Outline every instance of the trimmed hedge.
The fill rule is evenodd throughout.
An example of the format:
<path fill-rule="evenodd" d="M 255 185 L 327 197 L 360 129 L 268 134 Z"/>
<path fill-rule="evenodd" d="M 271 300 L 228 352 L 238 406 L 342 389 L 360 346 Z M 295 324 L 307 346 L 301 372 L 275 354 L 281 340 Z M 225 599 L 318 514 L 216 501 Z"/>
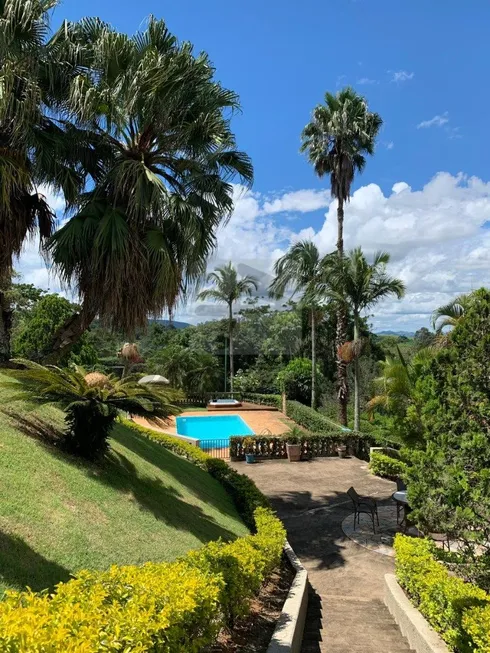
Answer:
<path fill-rule="evenodd" d="M 339 431 L 347 433 L 352 432 L 347 428 L 344 432 L 341 427 L 331 420 L 320 413 L 307 406 L 297 401 L 286 400 L 286 408 L 287 416 L 292 419 L 295 423 L 313 433 L 329 433 L 335 431 Z"/>
<path fill-rule="evenodd" d="M 11 653 L 23 651 L 47 651 L 51 653 L 108 652 L 142 653 L 156 650 L 168 653 L 195 653 L 213 643 L 222 625 L 232 626 L 236 618 L 248 614 L 251 598 L 274 567 L 279 563 L 285 541 L 285 530 L 269 506 L 267 500 L 250 479 L 237 473 L 223 461 L 212 459 L 200 449 L 178 439 L 145 428 L 125 420 L 125 424 L 207 470 L 231 493 L 245 522 L 251 526 L 256 533 L 230 542 L 212 542 L 172 563 L 148 563 L 142 566 L 111 567 L 108 571 L 82 571 L 71 581 L 59 584 L 53 594 L 9 591 L 0 606 L 0 650 Z"/>
<path fill-rule="evenodd" d="M 270 406 L 281 410 L 282 406 L 282 399 L 281 395 L 268 394 L 252 393 L 242 393 L 242 399 L 246 401 L 260 405 Z"/>
<path fill-rule="evenodd" d="M 395 458 L 379 451 L 372 451 L 370 457 L 369 468 L 372 473 L 378 476 L 394 480 L 398 478 L 403 478 L 407 470 L 407 464 L 403 461 L 397 458 Z"/>
<path fill-rule="evenodd" d="M 396 575 L 399 582 L 419 610 L 447 644 L 460 653 L 490 653 L 490 595 L 476 586 L 450 574 L 447 568 L 436 559 L 436 550 L 432 541 L 409 537 L 398 534 L 395 539 L 394 547 L 396 555 Z"/>

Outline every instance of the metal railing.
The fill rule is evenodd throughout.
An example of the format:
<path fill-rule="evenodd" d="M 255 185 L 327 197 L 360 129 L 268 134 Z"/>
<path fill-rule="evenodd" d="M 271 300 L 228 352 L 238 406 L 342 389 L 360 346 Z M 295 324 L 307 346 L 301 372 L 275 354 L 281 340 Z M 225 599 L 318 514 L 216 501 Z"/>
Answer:
<path fill-rule="evenodd" d="M 209 455 L 214 458 L 223 459 L 228 459 L 230 456 L 230 449 L 229 438 L 225 439 L 207 439 L 199 441 L 199 446 L 203 451 Z"/>

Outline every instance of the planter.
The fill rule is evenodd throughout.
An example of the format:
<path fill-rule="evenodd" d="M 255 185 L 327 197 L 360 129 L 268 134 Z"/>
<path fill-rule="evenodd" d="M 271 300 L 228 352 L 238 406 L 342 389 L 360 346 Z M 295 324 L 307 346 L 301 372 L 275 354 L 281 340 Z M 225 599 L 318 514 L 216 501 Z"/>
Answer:
<path fill-rule="evenodd" d="M 247 453 L 249 454 L 245 454 L 245 459 L 247 464 L 251 464 L 255 463 L 255 454 L 251 453 Z"/>
<path fill-rule="evenodd" d="M 290 462 L 297 462 L 301 460 L 301 444 L 291 444 L 287 443 L 286 446 L 288 458 Z"/>
<path fill-rule="evenodd" d="M 339 445 L 337 448 L 337 453 L 338 451 L 339 458 L 345 458 L 347 454 L 347 449 L 346 445 Z"/>

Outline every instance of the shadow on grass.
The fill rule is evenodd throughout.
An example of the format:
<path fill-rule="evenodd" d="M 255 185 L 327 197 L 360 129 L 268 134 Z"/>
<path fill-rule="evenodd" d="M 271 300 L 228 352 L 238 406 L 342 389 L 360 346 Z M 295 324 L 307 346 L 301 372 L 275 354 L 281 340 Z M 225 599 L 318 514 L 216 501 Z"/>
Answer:
<path fill-rule="evenodd" d="M 3 409 L 18 430 L 39 442 L 54 456 L 69 464 L 75 466 L 88 476 L 130 497 L 144 510 L 151 512 L 155 518 L 178 530 L 191 532 L 201 543 L 220 538 L 227 540 L 235 539 L 236 535 L 216 522 L 212 516 L 207 515 L 197 506 L 186 502 L 180 493 L 174 488 L 166 485 L 158 477 L 141 474 L 127 457 L 112 449 L 98 462 L 90 462 L 63 451 L 62 446 L 63 429 L 34 414 L 22 415 Z M 230 501 L 226 501 L 226 495 L 220 500 L 223 490 L 214 479 L 191 463 L 172 454 L 161 446 L 136 433 L 117 425 L 113 432 L 117 442 L 140 457 L 179 481 L 204 502 L 212 505 L 222 513 L 229 516 L 238 517 Z M 208 486 L 209 492 L 202 491 Z M 217 496 L 212 494 L 215 488 Z"/>
<path fill-rule="evenodd" d="M 195 465 L 171 452 L 161 445 L 125 426 L 118 424 L 111 437 L 114 440 L 143 459 L 161 469 L 185 486 L 189 491 L 202 501 L 212 505 L 224 514 L 236 518 L 237 514 L 231 498 L 225 493 L 219 483 L 206 472 Z"/>
<path fill-rule="evenodd" d="M 58 582 L 70 580 L 70 572 L 58 564 L 47 559 L 33 549 L 25 542 L 20 537 L 0 532 L 0 581 L 11 588 L 23 589 L 27 586 L 36 591 L 47 589 L 51 590 Z"/>

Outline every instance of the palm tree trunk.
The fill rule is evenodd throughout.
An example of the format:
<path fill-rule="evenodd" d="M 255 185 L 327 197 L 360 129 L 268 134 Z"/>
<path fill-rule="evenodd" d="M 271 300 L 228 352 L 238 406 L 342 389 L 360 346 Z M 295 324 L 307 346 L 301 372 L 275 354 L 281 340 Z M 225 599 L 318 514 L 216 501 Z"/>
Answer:
<path fill-rule="evenodd" d="M 316 409 L 316 337 L 315 312 L 313 308 L 311 311 L 311 350 L 312 372 L 311 399 L 311 408 Z"/>
<path fill-rule="evenodd" d="M 354 361 L 354 431 L 358 432 L 360 429 L 360 398 L 359 393 L 360 377 L 359 354 L 357 354 L 357 346 L 354 347 L 356 354 Z M 359 339 L 359 316 L 354 314 L 354 345 L 356 345 Z"/>
<path fill-rule="evenodd" d="M 12 308 L 4 291 L 0 291 L 0 366 L 7 366 L 11 356 L 11 340 L 12 318 Z"/>
<path fill-rule="evenodd" d="M 80 339 L 97 315 L 97 311 L 87 311 L 82 308 L 81 312 L 73 315 L 68 319 L 56 333 L 52 344 L 49 350 L 43 357 L 41 362 L 44 364 L 55 364 L 62 358 L 70 352 L 73 347 Z"/>
<path fill-rule="evenodd" d="M 337 312 L 336 339 L 337 359 L 337 393 L 339 405 L 339 420 L 341 425 L 347 426 L 348 387 L 347 378 L 347 365 L 340 355 L 340 347 L 345 343 L 347 336 L 347 318 L 344 306 L 340 306 Z M 343 200 L 339 198 L 337 211 L 338 227 L 337 249 L 339 257 L 342 257 L 344 252 L 343 243 L 343 225 L 344 217 Z"/>
<path fill-rule="evenodd" d="M 232 310 L 232 306 L 230 303 L 229 308 L 229 350 L 230 372 L 230 389 L 233 394 L 233 385 L 234 369 L 233 346 L 233 321 Z"/>

